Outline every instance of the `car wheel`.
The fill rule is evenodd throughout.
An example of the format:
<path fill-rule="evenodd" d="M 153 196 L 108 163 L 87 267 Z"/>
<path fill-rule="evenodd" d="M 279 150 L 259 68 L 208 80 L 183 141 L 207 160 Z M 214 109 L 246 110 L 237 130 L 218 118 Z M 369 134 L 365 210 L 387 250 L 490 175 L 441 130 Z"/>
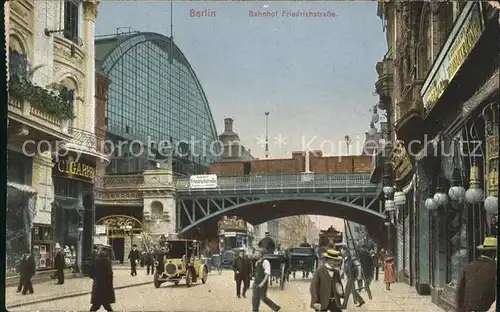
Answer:
<path fill-rule="evenodd" d="M 207 280 L 208 276 L 208 271 L 207 267 L 205 267 L 203 273 L 204 274 L 202 279 L 202 283 L 205 284 Z"/>
<path fill-rule="evenodd" d="M 192 285 L 192 275 L 191 270 L 188 269 L 186 272 L 185 278 L 186 282 L 186 286 L 189 287 L 193 286 Z"/>

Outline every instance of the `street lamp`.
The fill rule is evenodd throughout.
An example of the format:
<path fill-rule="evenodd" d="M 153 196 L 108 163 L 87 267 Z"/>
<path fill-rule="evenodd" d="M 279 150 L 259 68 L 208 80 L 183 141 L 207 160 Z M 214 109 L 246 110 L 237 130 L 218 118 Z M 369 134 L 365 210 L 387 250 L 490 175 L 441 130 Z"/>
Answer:
<path fill-rule="evenodd" d="M 265 112 L 266 120 L 266 129 L 265 146 L 265 156 L 267 159 L 269 155 L 269 151 L 268 136 L 268 117 L 270 113 L 269 112 Z"/>
<path fill-rule="evenodd" d="M 449 198 L 453 201 L 458 201 L 458 202 L 462 201 L 465 197 L 465 195 L 466 191 L 462 185 L 462 178 L 460 169 L 456 168 L 454 168 L 452 175 L 452 186 L 449 190 L 448 192 Z"/>
<path fill-rule="evenodd" d="M 477 204 L 481 203 L 484 199 L 484 191 L 480 188 L 479 184 L 478 171 L 479 169 L 474 160 L 473 161 L 473 162 L 470 169 L 470 186 L 468 190 L 466 191 L 465 196 L 466 201 L 470 204 Z"/>
<path fill-rule="evenodd" d="M 440 174 L 437 178 L 437 183 L 436 192 L 433 198 L 435 202 L 438 206 L 444 206 L 448 201 L 448 196 L 445 189 L 446 178 L 445 178 L 441 175 Z"/>
<path fill-rule="evenodd" d="M 81 267 L 82 261 L 82 249 L 83 229 L 83 223 L 81 222 L 79 222 L 78 226 L 77 249 L 77 263 L 78 271 L 81 275 L 82 271 Z"/>

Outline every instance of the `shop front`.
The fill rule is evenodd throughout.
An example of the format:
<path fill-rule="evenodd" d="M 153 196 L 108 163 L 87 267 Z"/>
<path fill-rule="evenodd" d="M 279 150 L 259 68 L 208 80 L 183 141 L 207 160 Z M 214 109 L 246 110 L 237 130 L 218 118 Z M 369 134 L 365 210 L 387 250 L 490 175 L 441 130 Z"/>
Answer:
<path fill-rule="evenodd" d="M 95 170 L 96 170 L 95 164 L 85 159 L 78 157 L 74 154 L 66 157 L 59 157 L 55 163 L 52 173 L 54 190 L 54 199 L 52 211 L 52 224 L 54 228 L 54 237 L 53 242 L 59 244 L 71 261 L 71 265 L 81 269 L 85 273 L 91 260 L 93 248 L 94 214 L 94 204 L 93 195 Z M 49 251 L 53 258 L 55 245 L 51 245 Z"/>
<path fill-rule="evenodd" d="M 395 223 L 397 236 L 397 246 L 396 250 L 397 256 L 397 272 L 399 281 L 403 281 L 411 285 L 414 281 L 414 273 L 415 269 L 414 264 L 410 256 L 410 250 L 414 250 L 415 222 L 414 185 L 414 175 L 413 160 L 408 153 L 403 142 L 399 141 L 392 151 L 390 158 L 390 162 L 392 165 L 393 174 L 396 186 L 396 191 L 394 195 L 394 201 L 396 209 Z"/>
<path fill-rule="evenodd" d="M 492 198 L 498 191 L 497 177 L 498 173 L 498 51 L 496 45 L 499 34 L 498 25 L 498 15 L 494 17 L 484 10 L 480 2 L 469 2 L 463 10 L 421 89 L 421 95 L 425 109 L 423 127 L 426 131 L 422 149 L 416 156 L 416 180 L 418 223 L 417 263 L 429 263 L 429 268 L 419 264 L 418 280 L 428 282 L 433 302 L 447 309 L 455 309 L 455 294 L 458 280 L 463 267 L 478 256 L 476 247 L 481 244 L 486 236 L 496 235 L 495 225 L 498 208 L 491 209 L 491 200 L 485 201 L 485 189 Z M 496 150 L 496 158 L 490 154 Z"/>
<path fill-rule="evenodd" d="M 23 253 L 32 249 L 32 243 L 30 234 L 36 211 L 36 190 L 31 186 L 32 182 L 32 168 L 33 164 L 32 159 L 20 153 L 8 149 L 7 156 L 7 202 L 5 219 L 6 221 L 6 267 L 8 273 L 15 273 L 18 261 L 20 260 Z"/>

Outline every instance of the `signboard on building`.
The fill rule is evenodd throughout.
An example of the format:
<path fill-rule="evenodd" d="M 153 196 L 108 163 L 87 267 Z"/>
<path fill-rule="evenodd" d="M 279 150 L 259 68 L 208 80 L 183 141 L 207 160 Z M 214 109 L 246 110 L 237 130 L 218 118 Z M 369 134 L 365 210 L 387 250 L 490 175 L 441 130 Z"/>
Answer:
<path fill-rule="evenodd" d="M 217 175 L 213 174 L 208 174 L 210 175 L 195 175 L 190 177 L 190 188 L 217 188 L 218 185 L 217 180 Z"/>
<path fill-rule="evenodd" d="M 409 155 L 407 152 L 405 147 L 402 142 L 398 142 L 396 146 L 393 150 L 390 159 L 393 169 L 396 181 L 404 181 L 408 179 L 413 171 L 413 165 Z"/>
<path fill-rule="evenodd" d="M 435 105 L 442 95 L 465 61 L 476 44 L 484 29 L 481 16 L 479 2 L 468 2 L 456 22 L 448 38 L 433 65 L 421 89 L 421 94 L 423 102 L 427 112 Z"/>
<path fill-rule="evenodd" d="M 57 162 L 54 166 L 52 172 L 53 176 L 68 178 L 76 179 L 84 181 L 89 183 L 93 183 L 95 175 L 96 168 L 96 164 L 81 158 L 79 160 L 77 157 L 67 156 L 69 157 L 59 158 Z"/>
<path fill-rule="evenodd" d="M 102 235 L 106 234 L 106 226 L 102 225 L 95 225 L 95 235 Z"/>

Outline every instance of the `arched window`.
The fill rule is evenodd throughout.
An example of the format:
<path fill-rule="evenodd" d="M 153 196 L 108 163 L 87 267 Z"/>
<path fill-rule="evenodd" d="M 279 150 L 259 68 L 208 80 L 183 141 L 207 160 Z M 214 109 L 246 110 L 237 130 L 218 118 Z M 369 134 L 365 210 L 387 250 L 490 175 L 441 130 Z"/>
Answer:
<path fill-rule="evenodd" d="M 72 107 L 73 112 L 75 116 L 78 116 L 79 108 L 76 102 L 77 94 L 78 90 L 76 82 L 73 79 L 69 78 L 65 78 L 60 83 L 61 87 L 60 91 L 60 95 L 63 99 L 68 101 Z M 73 126 L 73 120 L 70 120 L 70 128 L 74 127 Z"/>
<path fill-rule="evenodd" d="M 14 36 L 10 36 L 9 41 L 9 71 L 10 75 L 18 75 L 25 76 L 29 69 L 28 59 L 26 55 L 25 50 L 22 45 L 18 38 Z"/>
<path fill-rule="evenodd" d="M 450 2 L 443 2 L 439 4 L 438 14 L 439 18 L 439 24 L 440 30 L 439 28 L 440 38 L 440 49 L 444 45 L 453 27 L 453 4 Z"/>
<path fill-rule="evenodd" d="M 420 30 L 419 31 L 420 43 L 418 51 L 418 71 L 419 79 L 425 79 L 432 63 L 433 56 L 432 53 L 432 33 L 431 16 L 428 3 L 426 3 L 422 11 Z"/>

